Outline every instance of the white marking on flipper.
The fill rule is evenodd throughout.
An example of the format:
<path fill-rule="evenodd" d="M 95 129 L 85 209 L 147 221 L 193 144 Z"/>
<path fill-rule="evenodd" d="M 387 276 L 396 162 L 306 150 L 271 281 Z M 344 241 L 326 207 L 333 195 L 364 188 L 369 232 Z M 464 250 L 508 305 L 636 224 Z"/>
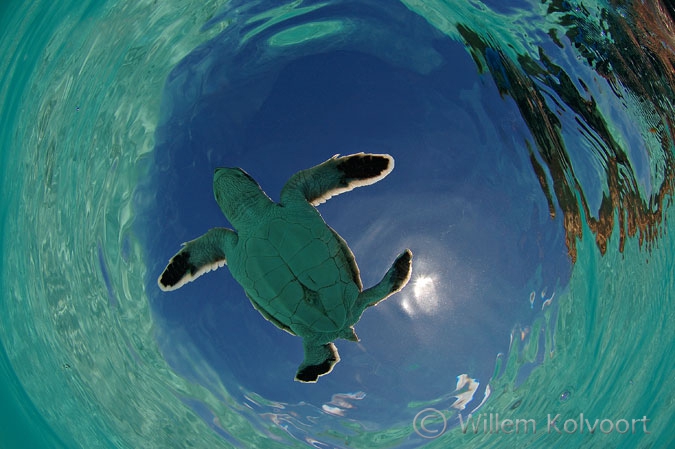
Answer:
<path fill-rule="evenodd" d="M 314 207 L 324 203 L 329 199 L 333 197 L 352 190 L 356 188 L 371 185 L 383 179 L 393 171 L 395 163 L 394 162 L 394 158 L 386 154 L 367 154 L 362 152 L 345 157 L 370 156 L 375 156 L 385 158 L 389 160 L 388 167 L 377 176 L 365 179 L 357 179 L 350 182 L 346 187 L 336 188 L 326 191 L 324 194 L 310 202 Z M 339 155 L 334 155 L 331 160 L 337 159 Z"/>
<path fill-rule="evenodd" d="M 237 241 L 236 232 L 226 228 L 213 228 L 203 235 L 183 244 L 181 250 L 171 258 L 158 280 L 158 285 L 162 291 L 172 291 L 210 271 L 214 270 L 225 265 L 227 260 L 227 252 L 233 249 Z"/>
<path fill-rule="evenodd" d="M 184 285 L 196 279 L 206 273 L 213 271 L 226 265 L 226 259 L 221 259 L 209 264 L 202 266 L 194 275 L 188 272 L 185 272 L 178 282 L 174 285 L 170 286 L 165 285 L 161 283 L 161 279 L 164 274 L 164 271 L 159 277 L 157 282 L 160 289 L 164 291 L 173 291 L 178 289 Z M 172 258 L 168 266 L 170 266 L 174 259 Z"/>

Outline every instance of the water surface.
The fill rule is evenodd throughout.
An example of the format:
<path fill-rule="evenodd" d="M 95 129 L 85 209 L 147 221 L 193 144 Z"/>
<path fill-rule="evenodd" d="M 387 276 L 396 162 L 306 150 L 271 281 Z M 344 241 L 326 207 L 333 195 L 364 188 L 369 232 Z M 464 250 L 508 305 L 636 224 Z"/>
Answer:
<path fill-rule="evenodd" d="M 189 2 L 9 2 L 0 12 L 2 148 L 1 259 L 0 369 L 3 377 L 0 437 L 3 447 L 204 447 L 502 447 L 506 445 L 572 447 L 667 447 L 672 443 L 674 254 L 672 195 L 675 168 L 673 12 L 663 3 L 526 1 L 495 2 L 405 1 Z M 156 278 L 180 244 L 215 226 L 228 226 L 212 197 L 211 174 L 216 166 L 241 166 L 254 176 L 274 200 L 290 175 L 333 156 L 361 151 L 391 154 L 397 160 L 394 172 L 380 183 L 333 198 L 319 208 L 326 221 L 348 241 L 357 258 L 365 286 L 376 284 L 404 246 L 415 253 L 413 280 L 404 291 L 366 312 L 356 327 L 361 343 L 337 341 L 342 361 L 314 386 L 291 380 L 302 357 L 301 341 L 271 326 L 253 308 L 225 268 L 168 295 L 157 288 Z M 473 419 L 534 419 L 537 431 L 493 434 L 485 426 L 461 432 L 470 412 Z M 562 425 L 583 416 L 612 422 L 613 432 L 565 431 Z M 620 433 L 623 423 L 641 419 L 648 428 Z M 547 426 L 556 415 L 561 434 Z"/>

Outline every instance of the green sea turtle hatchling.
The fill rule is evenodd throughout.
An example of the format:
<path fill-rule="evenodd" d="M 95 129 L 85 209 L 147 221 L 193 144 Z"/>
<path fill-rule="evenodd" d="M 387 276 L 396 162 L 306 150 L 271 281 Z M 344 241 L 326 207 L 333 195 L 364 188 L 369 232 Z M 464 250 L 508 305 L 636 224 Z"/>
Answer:
<path fill-rule="evenodd" d="M 280 328 L 303 339 L 304 359 L 294 379 L 304 382 L 316 382 L 319 376 L 329 373 L 340 359 L 333 341 L 338 338 L 359 341 L 353 327 L 366 308 L 374 305 L 402 289 L 410 279 L 412 254 L 408 248 L 398 257 L 380 282 L 373 287 L 363 290 L 359 270 L 352 252 L 344 240 L 326 224 L 315 207 L 331 197 L 358 187 L 372 184 L 386 177 L 394 168 L 394 159 L 388 155 L 358 153 L 341 157 L 335 156 L 321 164 L 294 174 L 282 189 L 279 203 L 274 203 L 263 191 L 255 180 L 240 168 L 221 168 L 214 170 L 214 196 L 224 214 L 236 231 L 224 228 L 213 228 L 202 236 L 185 244 L 171 260 L 157 282 L 162 290 L 174 290 L 208 272 L 227 264 L 233 277 L 244 289 L 253 306 L 268 320 Z"/>

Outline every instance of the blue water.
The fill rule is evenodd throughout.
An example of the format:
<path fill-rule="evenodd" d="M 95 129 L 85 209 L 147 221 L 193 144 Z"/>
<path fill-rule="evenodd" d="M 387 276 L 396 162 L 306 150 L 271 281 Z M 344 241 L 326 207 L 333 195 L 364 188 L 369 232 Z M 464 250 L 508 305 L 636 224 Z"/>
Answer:
<path fill-rule="evenodd" d="M 10 2 L 0 8 L 2 185 L 0 357 L 1 448 L 273 447 L 668 447 L 672 444 L 675 250 L 672 201 L 675 172 L 673 11 L 664 4 L 538 1 L 476 2 L 390 1 L 208 2 Z M 366 312 L 355 327 L 362 342 L 336 341 L 342 360 L 314 386 L 292 381 L 303 354 L 301 341 L 263 320 L 224 267 L 170 294 L 157 289 L 156 278 L 181 245 L 216 226 L 229 226 L 213 198 L 212 169 L 221 166 L 242 166 L 275 201 L 289 176 L 333 156 L 363 151 L 392 154 L 397 168 L 381 182 L 330 199 L 318 210 L 354 251 L 365 287 L 376 284 L 403 247 L 414 251 L 413 276 L 405 290 Z M 493 427 L 504 420 L 533 420 L 531 429 L 495 433 Z M 582 432 L 578 426 L 581 413 L 590 421 Z"/>

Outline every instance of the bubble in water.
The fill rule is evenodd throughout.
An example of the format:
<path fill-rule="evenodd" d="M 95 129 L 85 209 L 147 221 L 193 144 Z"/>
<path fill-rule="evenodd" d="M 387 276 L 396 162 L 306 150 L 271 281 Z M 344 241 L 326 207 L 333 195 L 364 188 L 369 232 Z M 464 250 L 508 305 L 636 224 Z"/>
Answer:
<path fill-rule="evenodd" d="M 570 398 L 571 394 L 569 390 L 566 390 L 562 392 L 559 397 L 560 402 L 565 402 Z"/>

